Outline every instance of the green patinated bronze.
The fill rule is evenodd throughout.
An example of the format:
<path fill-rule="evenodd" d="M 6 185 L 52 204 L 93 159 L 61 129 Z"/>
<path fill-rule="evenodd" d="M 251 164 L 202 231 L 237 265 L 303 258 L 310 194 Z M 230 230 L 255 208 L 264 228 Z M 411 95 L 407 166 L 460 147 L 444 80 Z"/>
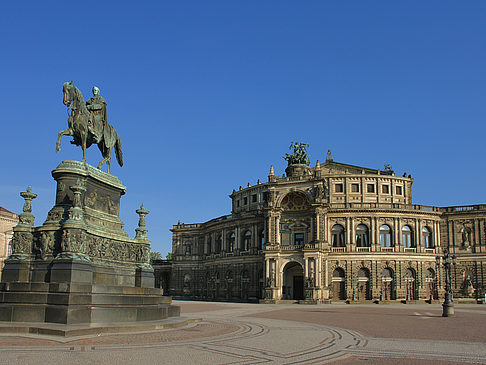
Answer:
<path fill-rule="evenodd" d="M 111 148 L 114 147 L 117 160 L 120 166 L 123 166 L 122 144 L 121 139 L 113 126 L 108 123 L 106 109 L 106 102 L 104 98 L 99 95 L 99 88 L 93 86 L 93 96 L 85 104 L 82 92 L 71 82 L 63 83 L 63 103 L 69 108 L 71 108 L 71 113 L 68 119 L 68 128 L 59 132 L 56 144 L 56 152 L 60 152 L 60 142 L 62 136 L 66 135 L 74 137 L 72 143 L 82 147 L 83 153 L 83 157 L 82 162 L 86 162 L 86 149 L 93 144 L 97 144 L 103 157 L 96 168 L 100 169 L 105 162 L 107 165 L 108 173 L 110 173 L 111 167 Z"/>
<path fill-rule="evenodd" d="M 289 148 L 291 151 L 293 148 L 293 153 L 289 154 L 287 152 L 285 156 L 282 157 L 288 162 L 289 167 L 291 165 L 304 165 L 308 166 L 310 165 L 310 161 L 308 157 L 306 149 L 309 145 L 307 143 L 303 143 L 291 142 L 291 144 Z"/>
<path fill-rule="evenodd" d="M 24 322 L 78 324 L 149 321 L 179 316 L 180 308 L 170 305 L 172 299 L 162 296 L 162 290 L 154 287 L 153 269 L 150 263 L 150 242 L 148 238 L 145 217 L 149 212 L 143 205 L 135 212 L 140 216 L 135 238 L 130 238 L 123 228 L 124 224 L 120 218 L 120 200 L 127 190 L 119 179 L 109 173 L 109 151 L 114 145 L 118 160 L 122 166 L 121 142 L 113 127 L 108 124 L 106 118 L 106 103 L 100 95 L 98 87 L 93 89 L 94 96 L 85 104 L 80 91 L 70 83 L 64 83 L 64 104 L 73 106 L 69 121 L 69 128 L 59 134 L 57 145 L 59 149 L 60 136 L 73 135 L 74 143 L 83 146 L 83 161 L 64 161 L 51 173 L 57 184 L 54 204 L 42 226 L 35 227 L 31 201 L 37 197 L 30 187 L 20 195 L 26 200 L 18 224 L 14 229 L 12 253 L 5 261 L 0 282 L 0 322 Z M 97 143 L 105 159 L 95 168 L 85 163 L 85 150 L 92 143 Z M 101 163 L 108 161 L 108 174 L 100 170 Z"/>

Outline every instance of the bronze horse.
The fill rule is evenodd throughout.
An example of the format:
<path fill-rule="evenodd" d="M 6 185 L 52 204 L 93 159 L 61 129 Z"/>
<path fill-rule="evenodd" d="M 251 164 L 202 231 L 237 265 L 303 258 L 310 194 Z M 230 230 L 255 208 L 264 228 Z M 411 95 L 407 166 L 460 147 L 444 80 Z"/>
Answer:
<path fill-rule="evenodd" d="M 68 119 L 68 128 L 59 132 L 56 147 L 56 152 L 60 152 L 60 141 L 62 136 L 66 135 L 74 137 L 72 143 L 82 147 L 83 151 L 83 158 L 82 162 L 86 162 L 86 149 L 96 142 L 104 159 L 99 162 L 97 168 L 101 169 L 103 163 L 107 163 L 108 174 L 110 173 L 111 155 L 111 148 L 114 147 L 117 160 L 120 166 L 123 166 L 122 144 L 121 140 L 114 127 L 107 123 L 103 126 L 103 134 L 97 139 L 95 135 L 90 131 L 93 124 L 93 117 L 87 108 L 82 94 L 78 88 L 73 85 L 72 81 L 63 84 L 63 102 L 68 108 L 72 106 L 71 113 Z"/>

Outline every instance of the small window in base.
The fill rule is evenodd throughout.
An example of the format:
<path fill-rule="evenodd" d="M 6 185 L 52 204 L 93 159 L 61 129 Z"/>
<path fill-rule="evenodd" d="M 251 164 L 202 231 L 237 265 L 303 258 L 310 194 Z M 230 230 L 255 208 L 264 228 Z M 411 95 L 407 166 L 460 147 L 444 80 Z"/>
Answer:
<path fill-rule="evenodd" d="M 398 195 L 402 195 L 402 186 L 396 186 L 396 194 Z"/>
<path fill-rule="evenodd" d="M 351 192 L 359 192 L 359 184 L 354 183 L 352 184 L 351 185 Z"/>
<path fill-rule="evenodd" d="M 244 203 L 242 204 L 247 205 L 248 201 L 248 198 L 246 197 L 244 197 Z"/>
<path fill-rule="evenodd" d="M 385 194 L 389 194 L 390 190 L 389 189 L 389 185 L 382 185 L 382 193 Z"/>
<path fill-rule="evenodd" d="M 252 203 L 258 202 L 257 201 L 257 196 L 258 195 L 254 194 L 252 196 Z"/>
<path fill-rule="evenodd" d="M 341 182 L 340 184 L 336 184 L 335 187 L 335 191 L 336 193 L 340 193 L 343 192 L 343 185 Z"/>
<path fill-rule="evenodd" d="M 239 207 L 240 206 L 240 202 L 238 199 L 236 202 L 236 206 Z"/>
<path fill-rule="evenodd" d="M 375 185 L 373 184 L 368 184 L 367 187 L 367 192 L 370 193 L 375 193 Z"/>

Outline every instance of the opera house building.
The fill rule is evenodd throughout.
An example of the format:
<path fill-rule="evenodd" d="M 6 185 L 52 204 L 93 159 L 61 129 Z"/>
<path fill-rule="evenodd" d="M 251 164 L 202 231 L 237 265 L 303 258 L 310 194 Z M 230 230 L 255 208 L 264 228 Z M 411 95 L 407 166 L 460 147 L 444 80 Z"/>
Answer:
<path fill-rule="evenodd" d="M 486 205 L 440 207 L 412 204 L 413 177 L 404 175 L 398 177 L 388 165 L 383 171 L 336 162 L 329 151 L 325 163 L 310 167 L 304 146 L 295 144 L 293 155 L 287 155 L 288 166 L 284 175 L 277 176 L 272 166 L 267 180 L 232 192 L 230 196 L 232 205 L 231 214 L 202 223 L 173 225 L 172 261 L 155 264 L 157 282 L 173 297 L 183 299 L 268 302 L 297 301 L 305 303 L 319 303 L 333 301 L 434 301 L 443 297 L 445 281 L 443 263 L 443 250 L 448 247 L 454 260 L 452 267 L 452 286 L 454 298 L 474 301 L 484 297 L 486 270 Z"/>

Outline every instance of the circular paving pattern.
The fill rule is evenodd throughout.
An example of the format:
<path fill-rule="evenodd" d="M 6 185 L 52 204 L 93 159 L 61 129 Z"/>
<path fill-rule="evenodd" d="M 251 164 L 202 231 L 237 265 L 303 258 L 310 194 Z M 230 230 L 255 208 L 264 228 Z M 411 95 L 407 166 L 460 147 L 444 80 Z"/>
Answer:
<path fill-rule="evenodd" d="M 390 323 L 396 323 L 395 331 L 409 322 L 414 324 L 408 331 L 421 330 L 419 323 L 423 322 L 426 329 L 433 313 L 421 312 L 420 306 L 386 306 L 357 307 L 328 305 L 307 306 L 291 305 L 264 305 L 179 302 L 186 318 L 201 318 L 201 322 L 194 322 L 184 327 L 179 328 L 132 333 L 106 334 L 73 338 L 60 338 L 30 335 L 0 335 L 0 364 L 36 364 L 44 362 L 51 364 L 131 364 L 135 363 L 152 364 L 168 363 L 183 364 L 322 364 L 327 363 L 348 364 L 386 364 L 392 362 L 396 365 L 407 364 L 425 364 L 486 363 L 486 349 L 484 337 L 474 342 L 435 340 L 432 335 L 427 338 L 374 337 L 354 328 L 361 328 L 359 314 L 363 315 L 361 322 L 374 319 L 373 315 L 381 312 L 381 321 L 378 326 Z M 460 309 L 455 320 L 447 323 L 453 324 L 462 321 L 470 327 L 469 317 L 472 311 L 464 310 L 462 317 Z M 478 327 L 486 316 L 479 313 Z M 333 325 L 331 323 L 347 324 L 348 329 Z M 481 333 L 481 328 L 474 328 L 475 333 Z M 351 323 L 343 319 L 351 317 Z M 433 311 L 432 307 L 423 307 Z"/>

